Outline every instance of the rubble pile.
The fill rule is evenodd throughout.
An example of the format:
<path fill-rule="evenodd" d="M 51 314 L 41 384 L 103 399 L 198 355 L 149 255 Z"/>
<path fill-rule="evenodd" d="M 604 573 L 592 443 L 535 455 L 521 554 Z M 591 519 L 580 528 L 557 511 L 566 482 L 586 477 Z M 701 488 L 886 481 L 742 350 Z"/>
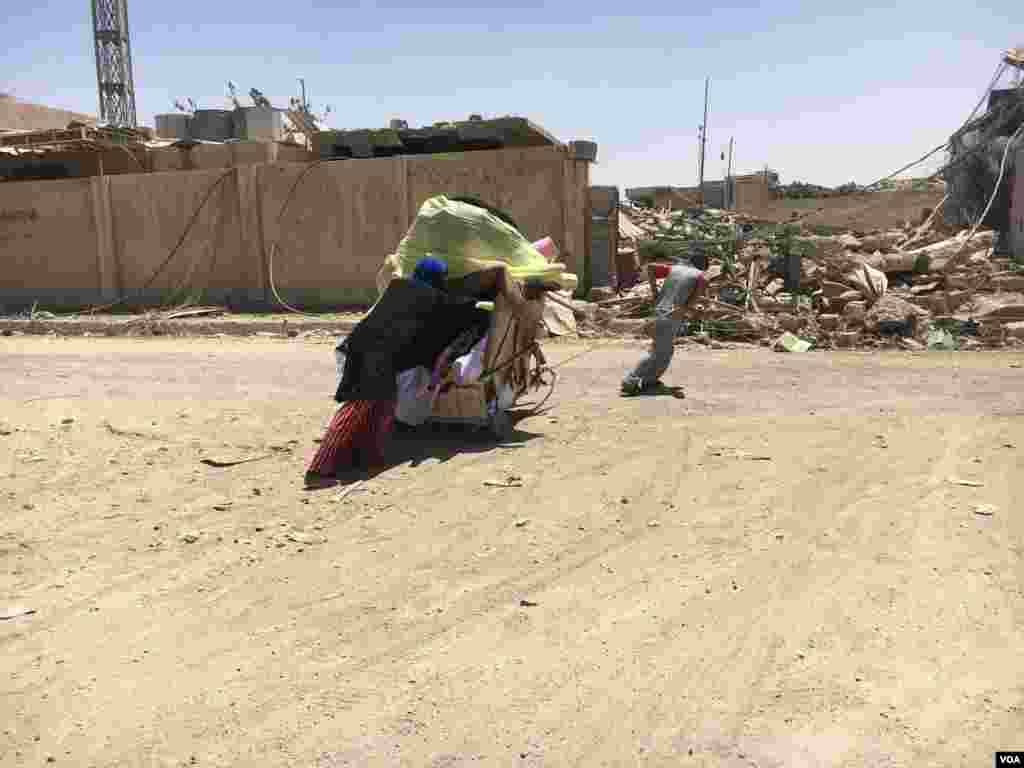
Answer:
<path fill-rule="evenodd" d="M 865 233 L 817 234 L 809 227 L 758 222 L 740 213 L 721 211 L 660 211 L 628 209 L 620 226 L 620 256 L 634 254 L 637 273 L 623 283 L 634 287 L 593 289 L 585 302 L 562 297 L 575 316 L 580 334 L 648 336 L 653 326 L 653 301 L 643 265 L 651 261 L 685 260 L 705 269 L 710 290 L 698 320 L 684 323 L 678 343 L 700 343 L 718 346 L 741 342 L 786 349 L 835 348 L 968 349 L 1024 343 L 1024 273 L 1010 259 L 993 255 L 994 233 L 986 230 L 969 238 L 966 230 L 952 235 L 937 217 L 922 216 L 920 223 L 894 230 Z"/>

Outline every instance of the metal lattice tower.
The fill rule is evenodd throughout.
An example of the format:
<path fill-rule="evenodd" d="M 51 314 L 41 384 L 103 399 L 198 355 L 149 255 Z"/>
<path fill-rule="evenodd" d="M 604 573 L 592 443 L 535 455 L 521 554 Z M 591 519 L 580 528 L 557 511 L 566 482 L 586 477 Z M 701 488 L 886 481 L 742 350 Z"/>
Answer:
<path fill-rule="evenodd" d="M 95 52 L 101 121 L 111 126 L 132 128 L 136 127 L 136 109 L 127 14 L 127 0 L 91 0 L 95 42 Z"/>

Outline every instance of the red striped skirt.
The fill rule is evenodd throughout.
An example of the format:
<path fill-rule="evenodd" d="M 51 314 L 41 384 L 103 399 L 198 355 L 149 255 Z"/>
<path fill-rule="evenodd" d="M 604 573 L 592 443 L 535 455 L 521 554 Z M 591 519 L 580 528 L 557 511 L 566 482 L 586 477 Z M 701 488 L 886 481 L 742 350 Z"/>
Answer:
<path fill-rule="evenodd" d="M 376 465 L 384 462 L 384 441 L 393 424 L 396 403 L 392 401 L 370 401 L 361 400 L 347 402 L 340 407 L 329 424 L 318 449 L 313 457 L 306 473 L 329 478 L 345 467 Z"/>

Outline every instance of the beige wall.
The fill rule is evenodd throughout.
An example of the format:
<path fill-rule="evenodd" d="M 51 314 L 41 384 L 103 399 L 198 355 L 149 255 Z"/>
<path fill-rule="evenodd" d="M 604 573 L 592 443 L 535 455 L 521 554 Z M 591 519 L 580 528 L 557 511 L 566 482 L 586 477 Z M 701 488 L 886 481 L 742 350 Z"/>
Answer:
<path fill-rule="evenodd" d="M 735 209 L 740 210 L 756 210 L 774 200 L 774 195 L 768 184 L 767 180 L 762 177 L 737 179 L 735 183 Z"/>
<path fill-rule="evenodd" d="M 654 195 L 654 204 L 657 209 L 680 210 L 686 208 L 699 207 L 701 202 L 701 196 L 699 190 L 686 191 L 679 189 L 673 189 L 669 190 L 657 190 Z"/>
<path fill-rule="evenodd" d="M 76 121 L 94 125 L 98 119 L 94 116 L 66 111 L 20 101 L 7 94 L 0 94 L 0 130 L 38 130 L 65 129 L 70 122 Z"/>
<path fill-rule="evenodd" d="M 431 156 L 335 161 L 318 164 L 250 164 L 241 166 L 60 181 L 0 184 L 0 304 L 40 302 L 61 305 L 88 305 L 128 295 L 134 304 L 157 305 L 189 298 L 238 306 L 271 303 L 268 261 L 270 244 L 280 241 L 274 257 L 274 280 L 284 300 L 308 308 L 373 301 L 376 293 L 375 276 L 385 256 L 394 251 L 423 201 L 433 194 L 471 194 L 508 211 L 532 240 L 550 234 L 562 250 L 561 260 L 578 272 L 586 240 L 588 163 L 571 160 L 560 146 Z M 217 183 L 180 250 L 154 279 L 201 202 Z M 281 222 L 281 207 L 299 175 L 303 174 Z"/>
<path fill-rule="evenodd" d="M 0 184 L 0 305 L 30 305 L 35 301 L 45 304 L 62 305 L 87 304 L 101 300 L 101 266 L 99 262 L 96 199 L 101 198 L 90 179 Z"/>

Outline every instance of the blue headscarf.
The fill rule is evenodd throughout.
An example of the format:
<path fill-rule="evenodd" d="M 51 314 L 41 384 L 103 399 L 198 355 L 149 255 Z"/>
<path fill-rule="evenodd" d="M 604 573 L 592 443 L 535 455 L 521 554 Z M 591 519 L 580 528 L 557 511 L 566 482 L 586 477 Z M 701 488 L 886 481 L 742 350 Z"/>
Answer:
<path fill-rule="evenodd" d="M 413 280 L 423 285 L 434 288 L 438 290 L 443 290 L 447 277 L 448 269 L 445 262 L 436 258 L 427 256 L 418 261 L 412 276 Z"/>

